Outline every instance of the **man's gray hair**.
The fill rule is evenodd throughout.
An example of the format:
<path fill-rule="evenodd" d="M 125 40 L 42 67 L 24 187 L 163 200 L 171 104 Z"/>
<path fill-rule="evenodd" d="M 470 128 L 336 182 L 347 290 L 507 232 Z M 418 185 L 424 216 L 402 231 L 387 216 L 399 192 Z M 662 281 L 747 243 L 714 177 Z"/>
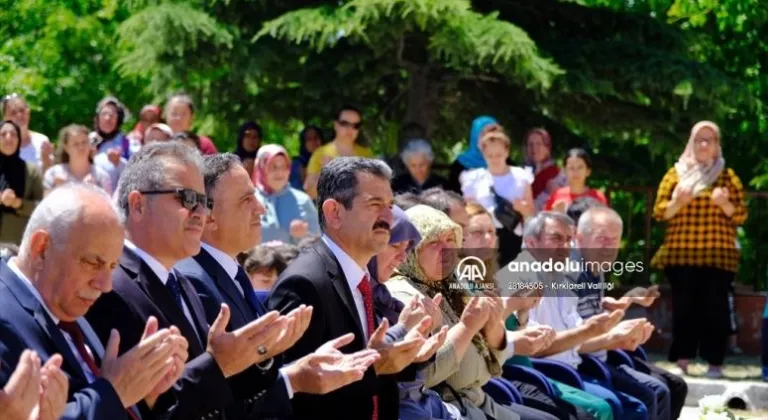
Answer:
<path fill-rule="evenodd" d="M 403 162 L 407 164 L 409 160 L 413 157 L 417 155 L 423 155 L 431 164 L 434 160 L 434 154 L 431 146 L 426 140 L 420 139 L 415 139 L 409 141 L 401 153 L 401 158 Z"/>
<path fill-rule="evenodd" d="M 24 253 L 28 250 L 31 237 L 36 231 L 43 230 L 49 233 L 54 247 L 66 246 L 70 231 L 84 210 L 83 198 L 88 195 L 98 197 L 104 200 L 114 212 L 115 216 L 119 219 L 121 215 L 112 204 L 110 197 L 102 188 L 91 184 L 70 183 L 54 188 L 38 205 L 33 212 L 26 226 L 21 243 L 20 252 Z"/>
<path fill-rule="evenodd" d="M 117 205 L 123 220 L 127 219 L 129 212 L 128 196 L 133 191 L 153 190 L 164 188 L 166 181 L 166 169 L 168 163 L 173 162 L 187 166 L 191 165 L 195 167 L 202 173 L 203 169 L 203 160 L 201 154 L 196 150 L 180 142 L 154 142 L 143 146 L 131 159 L 121 175 L 116 194 Z"/>
<path fill-rule="evenodd" d="M 526 222 L 523 231 L 523 237 L 526 238 L 532 237 L 539 238 L 543 232 L 547 221 L 551 220 L 573 229 L 574 224 L 573 220 L 563 213 L 550 211 L 541 211 Z"/>
<path fill-rule="evenodd" d="M 623 230 L 623 222 L 621 216 L 612 208 L 604 206 L 590 208 L 582 214 L 578 221 L 577 232 L 581 234 L 587 234 L 593 231 L 595 220 L 598 216 L 604 216 L 609 220 L 616 221 Z"/>
<path fill-rule="evenodd" d="M 375 159 L 356 157 L 338 157 L 333 159 L 321 169 L 318 180 L 316 205 L 318 209 L 320 228 L 324 229 L 325 223 L 322 206 L 326 200 L 333 199 L 342 204 L 345 209 L 350 209 L 357 192 L 358 178 L 357 173 L 366 173 L 390 181 L 392 176 L 392 170 L 382 161 Z"/>
<path fill-rule="evenodd" d="M 203 171 L 203 175 L 206 194 L 211 196 L 220 178 L 229 171 L 238 166 L 243 167 L 243 163 L 239 156 L 232 153 L 222 153 L 220 154 L 208 155 L 202 158 L 204 166 Z"/>

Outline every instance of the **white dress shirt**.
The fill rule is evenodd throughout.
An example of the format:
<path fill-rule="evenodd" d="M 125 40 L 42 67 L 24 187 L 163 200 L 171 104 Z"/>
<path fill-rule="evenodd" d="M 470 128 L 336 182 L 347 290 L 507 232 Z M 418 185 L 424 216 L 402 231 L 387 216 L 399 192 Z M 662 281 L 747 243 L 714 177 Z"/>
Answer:
<path fill-rule="evenodd" d="M 368 274 L 367 267 L 363 270 L 351 257 L 326 235 L 324 234 L 321 238 L 329 248 L 336 258 L 341 266 L 344 275 L 350 288 L 365 337 L 369 339 L 373 331 L 368 331 L 367 313 L 365 309 L 364 298 L 358 287 L 364 276 Z"/>
<path fill-rule="evenodd" d="M 238 269 L 238 262 L 222 251 L 214 247 L 203 242 L 201 247 L 210 254 L 214 259 L 225 271 L 243 298 L 245 298 L 244 292 L 240 284 L 235 279 Z M 283 378 L 286 385 L 288 395 L 292 400 L 294 392 L 288 377 L 285 371 L 285 366 L 279 370 L 279 371 Z"/>
<path fill-rule="evenodd" d="M 17 266 L 15 258 L 13 258 L 8 261 L 7 265 L 12 272 L 17 276 L 39 302 L 53 322 L 54 324 L 58 325 L 60 319 L 54 315 L 47 306 L 38 291 L 27 277 Z M 68 333 L 61 329 L 59 330 L 65 338 L 74 356 L 80 365 L 89 383 L 94 382 L 97 378 L 82 358 L 72 338 Z M 96 360 L 90 348 L 86 342 L 86 350 L 90 353 L 92 358 Z"/>
<path fill-rule="evenodd" d="M 159 279 L 165 287 L 166 286 L 171 272 L 163 266 L 160 262 L 151 255 L 139 248 L 129 240 L 125 238 L 124 243 L 126 247 L 137 254 L 150 268 Z M 200 334 L 197 330 L 195 322 L 184 298 L 181 298 L 182 304 L 183 312 L 193 330 Z M 174 275 L 178 279 L 180 275 L 174 271 Z"/>

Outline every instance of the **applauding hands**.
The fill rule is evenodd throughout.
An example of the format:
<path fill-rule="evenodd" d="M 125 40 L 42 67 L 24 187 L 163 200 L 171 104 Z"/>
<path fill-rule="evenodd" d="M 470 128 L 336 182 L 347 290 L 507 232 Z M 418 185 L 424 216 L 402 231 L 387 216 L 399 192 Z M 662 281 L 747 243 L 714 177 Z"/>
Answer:
<path fill-rule="evenodd" d="M 68 381 L 66 375 L 60 370 L 62 359 L 60 355 L 54 355 L 42 367 L 40 357 L 33 351 L 25 350 L 20 357 L 19 362 L 4 389 L 0 390 L 0 418 L 7 420 L 55 420 L 60 417 L 66 404 L 68 389 Z"/>

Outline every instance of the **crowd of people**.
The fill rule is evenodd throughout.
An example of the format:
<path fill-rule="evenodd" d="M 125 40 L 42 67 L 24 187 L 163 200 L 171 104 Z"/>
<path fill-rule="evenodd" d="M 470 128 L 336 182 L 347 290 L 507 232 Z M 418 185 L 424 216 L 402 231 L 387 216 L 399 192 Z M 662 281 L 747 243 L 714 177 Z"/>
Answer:
<path fill-rule="evenodd" d="M 263 144 L 263 129 L 253 121 L 240 126 L 235 153 L 219 153 L 211 139 L 191 131 L 195 107 L 187 94 L 172 95 L 162 112 L 154 105 L 143 107 L 138 125 L 125 136 L 120 132 L 127 110 L 115 97 L 97 104 L 93 129 L 71 124 L 60 131 L 57 155 L 47 137 L 29 129 L 29 105 L 17 94 L 3 98 L 0 128 L 0 238 L 4 243 L 0 272 L 0 419 L 266 419 L 270 418 L 431 419 L 617 419 L 678 419 L 688 392 L 683 378 L 689 361 L 700 355 L 710 364 L 709 376 L 720 377 L 731 327 L 728 295 L 739 260 L 736 229 L 747 217 L 741 182 L 723 160 L 718 127 L 709 121 L 695 125 L 680 160 L 662 179 L 653 215 L 667 224 L 666 239 L 653 260 L 653 267 L 664 270 L 672 286 L 675 336 L 669 357 L 680 369 L 671 373 L 649 363 L 642 347 L 655 331 L 646 318 L 624 319 L 630 305 L 650 307 L 659 296 L 658 286 L 634 288 L 619 298 L 606 296 L 608 277 L 622 243 L 623 221 L 602 192 L 587 186 L 593 164 L 586 149 L 569 149 L 560 168 L 552 154 L 552 140 L 546 129 L 532 129 L 524 138 L 525 164 L 517 167 L 509 158 L 513 145 L 505 129 L 491 116 L 478 117 L 471 126 L 468 149 L 452 164 L 446 179 L 432 172 L 435 154 L 425 138 L 408 139 L 396 161 L 376 158 L 370 149 L 357 143 L 364 115 L 357 108 L 344 105 L 334 117 L 334 140 L 325 142 L 321 128 L 309 126 L 302 131 L 299 157 L 292 158 L 280 144 Z M 581 270 L 510 270 L 513 264 L 582 261 Z M 483 275 L 467 280 L 458 268 L 469 259 Z"/>

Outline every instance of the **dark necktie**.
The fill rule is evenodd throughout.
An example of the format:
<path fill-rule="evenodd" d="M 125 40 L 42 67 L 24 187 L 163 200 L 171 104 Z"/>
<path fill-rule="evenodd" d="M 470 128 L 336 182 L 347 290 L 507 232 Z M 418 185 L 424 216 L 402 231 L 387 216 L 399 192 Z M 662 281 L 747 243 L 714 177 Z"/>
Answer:
<path fill-rule="evenodd" d="M 235 279 L 242 289 L 245 298 L 249 306 L 258 318 L 264 315 L 263 306 L 259 300 L 255 292 L 248 276 L 244 269 L 239 265 L 235 278 Z"/>
<path fill-rule="evenodd" d="M 183 311 L 183 302 L 181 294 L 181 289 L 180 284 L 176 276 L 170 271 L 166 286 L 176 302 L 179 308 Z"/>
<path fill-rule="evenodd" d="M 78 324 L 75 322 L 60 321 L 58 325 L 60 329 L 68 334 L 72 340 L 80 356 L 91 371 L 93 376 L 100 377 L 100 370 L 93 358 L 86 348 L 84 337 Z M 126 411 L 129 417 L 133 420 L 138 420 L 138 418 L 129 407 Z"/>
<path fill-rule="evenodd" d="M 366 315 L 368 334 L 368 338 L 375 332 L 375 320 L 373 300 L 373 295 L 368 274 L 364 274 L 363 278 L 358 285 L 358 290 L 362 293 Z M 372 420 L 378 420 L 378 395 L 373 395 L 373 413 Z"/>

